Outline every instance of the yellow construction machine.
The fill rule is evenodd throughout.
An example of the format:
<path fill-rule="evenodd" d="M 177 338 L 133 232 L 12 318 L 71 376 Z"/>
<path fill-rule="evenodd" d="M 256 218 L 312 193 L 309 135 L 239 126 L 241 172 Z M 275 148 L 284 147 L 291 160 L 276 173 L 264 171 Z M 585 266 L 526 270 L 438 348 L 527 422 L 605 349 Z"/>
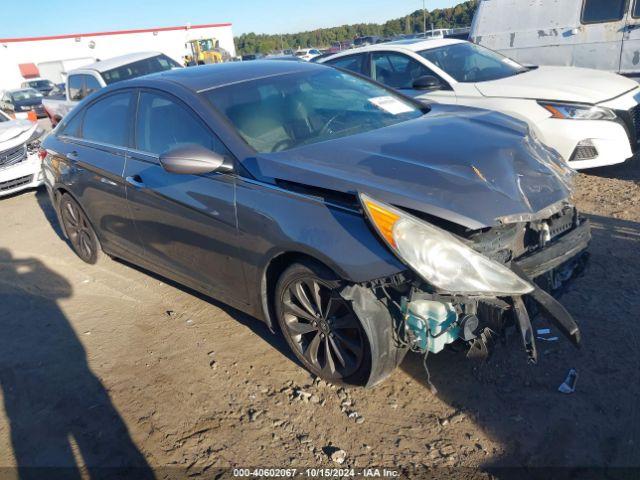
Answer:
<path fill-rule="evenodd" d="M 219 41 L 213 38 L 209 38 L 207 39 L 191 40 L 187 42 L 188 51 L 190 51 L 190 54 L 185 55 L 185 66 L 221 63 L 229 59 L 224 57 L 228 55 L 225 50 L 219 47 Z"/>

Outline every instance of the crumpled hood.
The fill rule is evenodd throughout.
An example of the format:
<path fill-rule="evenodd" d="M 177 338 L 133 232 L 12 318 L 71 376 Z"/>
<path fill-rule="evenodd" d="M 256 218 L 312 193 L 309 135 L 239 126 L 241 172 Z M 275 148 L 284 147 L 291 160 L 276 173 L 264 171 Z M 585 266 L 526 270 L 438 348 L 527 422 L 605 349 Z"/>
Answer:
<path fill-rule="evenodd" d="M 18 141 L 18 143 L 26 141 L 37 127 L 37 124 L 28 120 L 10 120 L 12 121 L 0 122 L 0 150 L 12 147 L 14 142 L 12 140 Z M 10 142 L 12 145 L 5 146 L 3 142 Z"/>
<path fill-rule="evenodd" d="M 639 87 L 637 82 L 616 74 L 597 70 L 569 67 L 561 67 L 543 66 L 518 75 L 498 80 L 476 83 L 475 85 L 482 95 L 489 97 L 512 98 L 524 98 L 596 104 L 612 99 Z"/>
<path fill-rule="evenodd" d="M 478 109 L 434 105 L 432 111 L 421 118 L 370 132 L 296 148 L 285 152 L 262 154 L 245 162 L 246 167 L 258 178 L 283 180 L 300 184 L 352 194 L 363 192 L 375 198 L 398 206 L 416 210 L 474 229 L 497 225 L 499 217 L 533 214 L 569 198 L 570 191 L 565 175 L 569 169 L 558 166 L 559 156 L 531 138 L 526 124 L 501 114 Z"/>

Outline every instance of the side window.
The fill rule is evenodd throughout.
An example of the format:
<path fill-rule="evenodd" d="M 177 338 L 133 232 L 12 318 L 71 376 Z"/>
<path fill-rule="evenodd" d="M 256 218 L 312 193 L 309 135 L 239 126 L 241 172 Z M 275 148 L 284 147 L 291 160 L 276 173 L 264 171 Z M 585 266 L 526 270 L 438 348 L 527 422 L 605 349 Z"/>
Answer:
<path fill-rule="evenodd" d="M 367 74 L 364 66 L 366 55 L 352 55 L 343 57 L 325 62 L 328 65 L 339 68 L 352 71 L 363 75 Z"/>
<path fill-rule="evenodd" d="M 71 100 L 78 101 L 84 98 L 83 93 L 83 81 L 84 75 L 72 75 L 68 77 L 69 89 L 69 99 Z"/>
<path fill-rule="evenodd" d="M 102 88 L 100 84 L 96 78 L 92 76 L 88 75 L 87 75 L 85 79 L 85 92 L 84 96 L 87 96 Z"/>
<path fill-rule="evenodd" d="M 612 22 L 621 20 L 624 16 L 627 0 L 584 0 L 582 15 L 582 22 L 583 24 Z"/>
<path fill-rule="evenodd" d="M 435 75 L 431 70 L 414 59 L 399 53 L 387 52 L 385 53 L 376 53 L 373 55 L 374 79 L 392 88 L 399 89 L 411 89 L 415 80 L 426 75 Z"/>
<path fill-rule="evenodd" d="M 229 154 L 223 145 L 188 108 L 166 96 L 147 92 L 143 92 L 140 97 L 136 122 L 136 149 L 158 155 L 177 147 L 192 144 L 200 145 L 208 149 L 224 155 Z"/>
<path fill-rule="evenodd" d="M 133 95 L 129 92 L 124 92 L 111 95 L 101 99 L 89 106 L 84 113 L 84 119 L 82 127 L 82 138 L 88 140 L 112 145 L 125 147 L 128 146 L 130 110 L 131 102 Z"/>
<path fill-rule="evenodd" d="M 80 135 L 80 127 L 82 122 L 83 112 L 79 112 L 79 113 L 73 116 L 64 126 L 61 132 L 61 135 L 65 136 L 78 138 Z"/>
<path fill-rule="evenodd" d="M 633 18 L 640 18 L 640 0 L 635 0 L 634 6 L 632 14 Z"/>

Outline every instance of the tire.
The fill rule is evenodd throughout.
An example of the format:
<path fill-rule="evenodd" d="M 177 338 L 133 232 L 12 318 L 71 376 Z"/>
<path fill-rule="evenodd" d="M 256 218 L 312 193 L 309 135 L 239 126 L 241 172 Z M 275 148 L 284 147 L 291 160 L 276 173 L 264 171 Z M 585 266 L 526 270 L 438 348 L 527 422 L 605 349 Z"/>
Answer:
<path fill-rule="evenodd" d="M 371 368 L 371 347 L 364 328 L 352 309 L 350 303 L 339 295 L 340 282 L 336 275 L 325 267 L 314 262 L 305 262 L 292 264 L 281 275 L 275 289 L 275 310 L 279 326 L 286 341 L 298 360 L 312 373 L 332 383 L 360 386 L 366 384 Z"/>
<path fill-rule="evenodd" d="M 92 226 L 83 210 L 77 202 L 69 194 L 63 194 L 59 206 L 60 215 L 63 229 L 73 250 L 80 259 L 89 264 L 96 264 L 99 258 L 101 248 L 98 239 Z"/>

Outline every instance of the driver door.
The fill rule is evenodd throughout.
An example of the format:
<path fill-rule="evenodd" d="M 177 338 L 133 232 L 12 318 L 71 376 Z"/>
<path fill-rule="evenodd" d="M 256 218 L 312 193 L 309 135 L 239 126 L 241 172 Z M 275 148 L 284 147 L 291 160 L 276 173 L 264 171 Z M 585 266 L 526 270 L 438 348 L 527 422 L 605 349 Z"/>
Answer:
<path fill-rule="evenodd" d="M 417 97 L 445 104 L 457 104 L 457 98 L 455 92 L 447 82 L 422 63 L 415 59 L 402 53 L 388 51 L 390 52 L 373 52 L 371 62 L 371 75 L 373 79 L 408 96 Z M 423 76 L 433 76 L 441 82 L 441 88 L 427 91 L 414 89 L 413 85 L 414 81 Z"/>
<path fill-rule="evenodd" d="M 246 303 L 246 286 L 238 257 L 235 195 L 236 179 L 234 172 L 196 175 L 168 173 L 160 164 L 159 155 L 180 146 L 196 144 L 229 158 L 230 154 L 221 142 L 191 108 L 173 96 L 155 91 L 140 91 L 135 126 L 135 148 L 127 161 L 125 172 L 127 199 L 131 209 L 135 225 L 141 239 L 148 268 L 160 274 L 220 299 L 233 299 Z"/>

